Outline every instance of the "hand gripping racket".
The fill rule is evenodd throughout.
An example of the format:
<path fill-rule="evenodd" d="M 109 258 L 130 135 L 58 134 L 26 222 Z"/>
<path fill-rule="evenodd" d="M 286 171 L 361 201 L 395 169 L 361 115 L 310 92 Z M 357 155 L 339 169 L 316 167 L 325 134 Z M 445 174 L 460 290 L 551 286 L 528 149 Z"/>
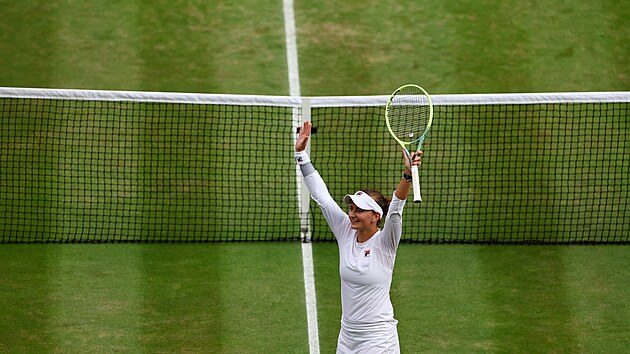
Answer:
<path fill-rule="evenodd" d="M 389 131 L 396 141 L 402 146 L 406 153 L 408 158 L 411 159 L 410 149 L 412 148 L 412 144 L 417 144 L 416 151 L 420 151 L 423 142 L 430 128 L 433 117 L 433 108 L 431 99 L 428 93 L 418 85 L 409 84 L 400 87 L 393 92 L 386 106 L 385 117 L 387 126 Z M 411 169 L 412 175 L 412 184 L 414 195 L 414 202 L 421 202 L 420 186 L 417 166 L 412 165 Z"/>

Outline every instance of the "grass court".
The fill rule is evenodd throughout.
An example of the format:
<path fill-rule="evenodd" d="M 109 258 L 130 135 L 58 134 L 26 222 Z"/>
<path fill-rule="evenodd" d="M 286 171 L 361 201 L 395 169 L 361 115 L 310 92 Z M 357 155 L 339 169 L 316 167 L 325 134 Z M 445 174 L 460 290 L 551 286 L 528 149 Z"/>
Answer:
<path fill-rule="evenodd" d="M 309 351 L 300 243 L 281 243 L 0 245 L 0 352 L 134 352 L 304 353 Z M 434 94 L 475 93 L 593 91 L 629 91 L 630 4 L 614 1 L 453 1 L 442 3 L 423 1 L 334 2 L 326 1 L 295 1 L 301 91 L 304 96 L 355 95 L 384 95 L 402 83 L 419 82 Z M 0 86 L 55 88 L 275 95 L 289 95 L 282 1 L 228 1 L 39 1 L 0 1 Z M 625 246 L 514 246 L 401 244 L 391 290 L 403 353 L 438 353 L 625 352 L 630 345 L 626 329 L 630 327 L 629 284 L 630 254 Z M 341 315 L 336 244 L 323 242 L 313 245 L 321 353 L 334 353 Z"/>

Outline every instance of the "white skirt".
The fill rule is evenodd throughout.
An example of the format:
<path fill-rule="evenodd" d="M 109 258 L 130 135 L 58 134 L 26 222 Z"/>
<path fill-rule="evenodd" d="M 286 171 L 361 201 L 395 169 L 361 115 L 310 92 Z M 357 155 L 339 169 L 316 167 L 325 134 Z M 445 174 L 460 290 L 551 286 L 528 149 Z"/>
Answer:
<path fill-rule="evenodd" d="M 384 354 L 382 353 L 400 354 L 400 349 L 397 331 L 397 320 L 389 321 L 366 325 L 350 325 L 342 321 L 337 346 L 337 353 L 340 354 L 360 353 L 362 354 L 375 353 Z"/>

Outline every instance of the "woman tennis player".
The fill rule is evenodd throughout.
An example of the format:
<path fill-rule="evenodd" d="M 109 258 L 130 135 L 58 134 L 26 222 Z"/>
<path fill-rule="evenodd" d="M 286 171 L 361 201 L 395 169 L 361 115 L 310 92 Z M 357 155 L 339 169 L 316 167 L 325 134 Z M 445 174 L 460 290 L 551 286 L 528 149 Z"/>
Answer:
<path fill-rule="evenodd" d="M 311 133 L 311 122 L 305 122 L 300 130 L 295 147 L 295 155 L 312 198 L 316 201 L 336 238 L 339 247 L 342 309 L 341 327 L 337 345 L 337 353 L 400 353 L 396 322 L 390 297 L 390 290 L 396 254 L 402 231 L 402 211 L 411 186 L 411 164 L 421 166 L 421 152 L 414 152 L 410 159 L 404 156 L 405 172 L 390 201 L 379 192 L 374 190 L 359 191 L 352 195 L 345 195 L 344 202 L 349 205 L 348 213 L 344 212 L 329 194 L 327 187 L 305 151 Z M 378 228 L 385 219 L 383 229 Z"/>

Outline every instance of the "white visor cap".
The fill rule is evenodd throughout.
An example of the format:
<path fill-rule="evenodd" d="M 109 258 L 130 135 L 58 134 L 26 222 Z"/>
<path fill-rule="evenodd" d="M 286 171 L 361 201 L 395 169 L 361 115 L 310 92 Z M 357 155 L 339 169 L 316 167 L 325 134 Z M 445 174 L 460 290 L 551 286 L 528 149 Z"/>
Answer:
<path fill-rule="evenodd" d="M 344 198 L 344 202 L 349 205 L 352 201 L 359 209 L 366 210 L 371 210 L 379 214 L 382 219 L 383 215 L 383 210 L 371 196 L 366 193 L 362 191 L 358 191 L 353 195 L 348 194 Z"/>

